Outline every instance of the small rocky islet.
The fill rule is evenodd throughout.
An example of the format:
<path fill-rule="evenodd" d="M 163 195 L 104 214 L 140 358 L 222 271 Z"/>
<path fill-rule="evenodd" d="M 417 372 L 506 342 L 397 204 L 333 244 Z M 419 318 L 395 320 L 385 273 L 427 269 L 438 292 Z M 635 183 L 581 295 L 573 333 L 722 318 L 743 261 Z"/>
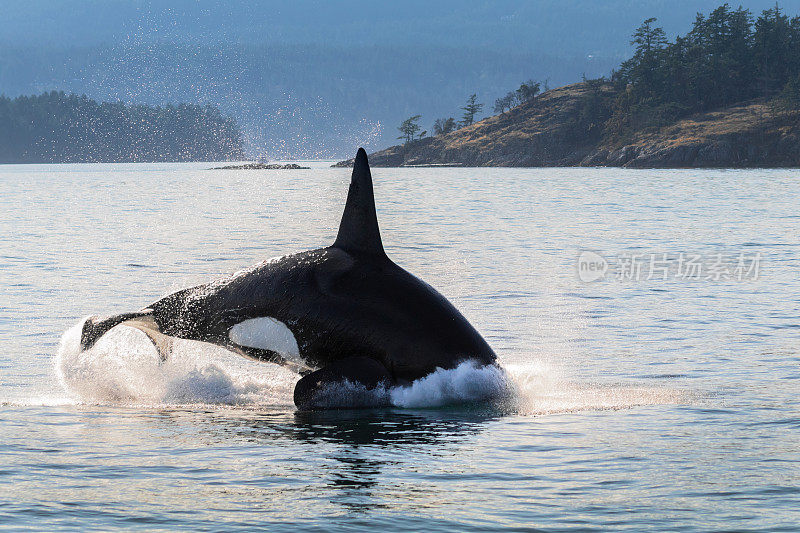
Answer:
<path fill-rule="evenodd" d="M 310 169 L 310 167 L 302 166 L 295 163 L 282 164 L 278 163 L 268 163 L 257 162 L 253 163 L 249 163 L 237 165 L 230 165 L 212 168 L 212 170 L 303 170 Z"/>

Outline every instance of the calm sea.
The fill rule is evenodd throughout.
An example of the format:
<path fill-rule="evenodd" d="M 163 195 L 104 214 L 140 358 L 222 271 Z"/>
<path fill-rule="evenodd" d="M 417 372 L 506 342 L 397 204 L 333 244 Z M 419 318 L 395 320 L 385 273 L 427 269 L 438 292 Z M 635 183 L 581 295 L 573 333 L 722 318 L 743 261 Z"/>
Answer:
<path fill-rule="evenodd" d="M 451 299 L 496 350 L 507 373 L 507 397 L 473 402 L 496 384 L 469 368 L 442 374 L 393 393 L 394 408 L 306 414 L 296 412 L 290 399 L 295 376 L 271 365 L 245 361 L 222 350 L 182 341 L 171 360 L 160 367 L 146 339 L 121 327 L 84 355 L 69 349 L 81 316 L 135 310 L 178 288 L 206 281 L 275 256 L 332 243 L 345 199 L 350 171 L 317 164 L 307 171 L 210 171 L 211 164 L 0 166 L 0 527 L 12 529 L 126 530 L 441 531 L 799 531 L 800 520 L 800 170 L 441 169 L 373 169 L 379 218 L 389 256 Z"/>

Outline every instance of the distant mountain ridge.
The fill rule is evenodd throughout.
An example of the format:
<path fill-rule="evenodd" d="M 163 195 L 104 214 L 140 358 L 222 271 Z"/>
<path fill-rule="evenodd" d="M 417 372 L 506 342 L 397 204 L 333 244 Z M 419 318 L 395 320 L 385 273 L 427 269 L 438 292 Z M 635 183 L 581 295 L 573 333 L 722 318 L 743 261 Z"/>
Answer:
<path fill-rule="evenodd" d="M 181 0 L 158 2 L 151 0 L 34 0 L 5 3 L 0 21 L 0 92 L 10 96 L 56 90 L 86 94 L 95 100 L 160 105 L 178 101 L 203 105 L 210 102 L 239 122 L 250 157 L 344 157 L 357 144 L 373 150 L 394 142 L 398 123 L 412 114 L 423 114 L 427 130 L 439 116 L 456 115 L 467 96 L 477 92 L 479 102 L 490 102 L 506 89 L 530 77 L 557 86 L 606 73 L 630 52 L 629 29 L 646 17 L 656 16 L 669 33 L 686 30 L 696 11 L 712 9 L 718 0 L 614 0 L 606 2 L 591 0 L 498 0 L 494 2 L 437 1 L 373 2 L 346 0 L 339 2 L 253 0 L 246 2 L 220 2 L 216 0 Z M 773 5 L 773 0 L 747 0 L 746 6 L 757 12 Z"/>

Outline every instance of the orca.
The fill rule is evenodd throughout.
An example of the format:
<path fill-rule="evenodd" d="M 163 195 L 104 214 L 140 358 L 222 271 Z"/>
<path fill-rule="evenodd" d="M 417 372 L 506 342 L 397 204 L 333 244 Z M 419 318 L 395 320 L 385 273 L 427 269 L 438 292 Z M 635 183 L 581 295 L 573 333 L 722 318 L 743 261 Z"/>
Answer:
<path fill-rule="evenodd" d="M 394 263 L 384 251 L 376 213 L 371 174 L 366 153 L 361 147 L 355 158 L 347 199 L 335 242 L 330 246 L 273 259 L 209 283 L 177 291 L 136 312 L 105 317 L 91 316 L 82 324 L 81 349 L 86 351 L 113 327 L 121 325 L 140 329 L 151 339 L 163 362 L 169 355 L 174 338 L 212 343 L 254 360 L 271 362 L 286 366 L 302 376 L 294 388 L 294 402 L 301 411 L 334 407 L 327 394 L 345 381 L 366 391 L 412 382 L 439 369 L 451 369 L 470 359 L 480 366 L 497 364 L 496 354 L 478 332 L 454 306 L 435 289 Z"/>

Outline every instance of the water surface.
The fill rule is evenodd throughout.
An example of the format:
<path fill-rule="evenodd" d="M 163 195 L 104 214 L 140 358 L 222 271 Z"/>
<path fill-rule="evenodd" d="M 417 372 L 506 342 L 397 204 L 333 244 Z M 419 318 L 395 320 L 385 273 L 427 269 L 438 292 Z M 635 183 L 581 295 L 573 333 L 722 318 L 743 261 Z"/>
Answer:
<path fill-rule="evenodd" d="M 175 289 L 206 281 L 276 255 L 327 245 L 334 240 L 350 173 L 319 164 L 306 171 L 209 171 L 210 164 L 0 166 L 0 526 L 43 529 L 249 530 L 260 527 L 300 530 L 385 530 L 708 531 L 794 531 L 800 521 L 800 380 L 799 171 L 791 170 L 452 169 L 374 169 L 377 210 L 388 255 L 444 293 L 487 338 L 508 371 L 514 395 L 501 401 L 453 405 L 452 388 L 475 384 L 476 375 L 449 375 L 419 387 L 388 409 L 307 414 L 296 412 L 290 401 L 294 375 L 194 343 L 180 343 L 173 360 L 159 368 L 147 341 L 125 328 L 108 337 L 93 358 L 57 357 L 60 336 L 87 314 L 136 310 Z M 706 269 L 721 255 L 732 274 L 720 279 L 680 276 L 676 270 L 680 255 L 700 257 Z M 590 250 L 610 265 L 604 278 L 587 283 L 578 276 L 578 257 Z M 758 272 L 735 279 L 736 257 L 758 258 Z M 649 259 L 667 254 L 667 275 L 650 273 Z M 642 269 L 628 276 L 621 265 L 634 256 Z"/>

